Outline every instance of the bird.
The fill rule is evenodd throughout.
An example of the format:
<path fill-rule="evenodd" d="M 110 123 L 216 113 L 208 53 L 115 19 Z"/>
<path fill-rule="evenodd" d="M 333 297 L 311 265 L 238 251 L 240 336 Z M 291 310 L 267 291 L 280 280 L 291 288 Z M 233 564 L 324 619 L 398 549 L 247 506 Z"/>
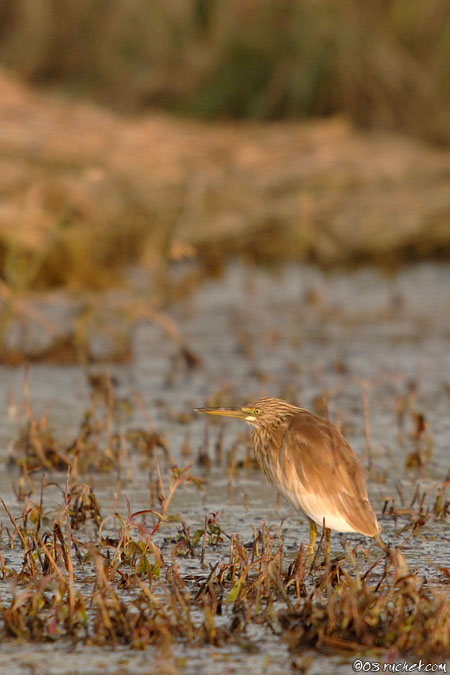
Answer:
<path fill-rule="evenodd" d="M 308 554 L 312 559 L 317 532 L 317 524 L 324 527 L 327 556 L 329 552 L 331 530 L 342 532 L 355 532 L 374 538 L 380 547 L 386 550 L 386 546 L 379 536 L 381 527 L 369 501 L 363 466 L 345 438 L 333 423 L 305 409 L 278 398 L 261 398 L 240 408 L 208 407 L 196 408 L 195 412 L 240 419 L 252 426 L 252 438 L 256 458 L 267 478 L 294 507 L 304 513 L 309 518 L 309 541 Z"/>

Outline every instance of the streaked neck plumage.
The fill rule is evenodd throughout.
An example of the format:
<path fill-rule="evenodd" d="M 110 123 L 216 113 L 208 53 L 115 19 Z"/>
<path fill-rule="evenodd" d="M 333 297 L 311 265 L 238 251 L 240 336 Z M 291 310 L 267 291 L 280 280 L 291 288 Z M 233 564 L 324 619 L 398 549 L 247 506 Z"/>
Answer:
<path fill-rule="evenodd" d="M 258 420 L 257 424 L 253 425 L 252 434 L 252 439 L 256 458 L 269 480 L 273 482 L 272 470 L 276 464 L 274 456 L 278 454 L 283 444 L 283 441 L 291 420 L 298 413 L 300 409 L 292 406 L 281 412 L 276 418 L 271 420 L 270 424 L 265 425 L 263 419 Z"/>

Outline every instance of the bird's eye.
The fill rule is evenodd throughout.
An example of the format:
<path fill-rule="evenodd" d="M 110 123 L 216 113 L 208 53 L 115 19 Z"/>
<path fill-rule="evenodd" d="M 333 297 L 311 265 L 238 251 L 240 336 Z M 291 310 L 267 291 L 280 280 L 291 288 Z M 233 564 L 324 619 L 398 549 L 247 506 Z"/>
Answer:
<path fill-rule="evenodd" d="M 253 411 L 254 415 L 258 416 L 259 415 L 262 413 L 262 410 L 258 408 L 255 408 Z"/>

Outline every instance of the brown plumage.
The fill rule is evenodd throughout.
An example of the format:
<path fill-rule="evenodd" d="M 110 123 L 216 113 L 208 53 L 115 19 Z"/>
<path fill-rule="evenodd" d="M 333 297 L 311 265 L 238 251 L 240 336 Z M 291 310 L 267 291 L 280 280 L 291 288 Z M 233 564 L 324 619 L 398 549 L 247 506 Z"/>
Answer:
<path fill-rule="evenodd" d="M 304 409 L 276 398 L 263 398 L 239 408 L 199 408 L 198 412 L 240 418 L 253 426 L 252 436 L 256 457 L 267 477 L 290 502 L 305 513 L 310 520 L 310 553 L 314 543 L 317 524 L 322 525 L 324 521 L 329 541 L 329 529 L 345 532 L 356 532 L 376 538 L 379 544 L 384 545 L 377 535 L 381 529 L 368 498 L 363 468 L 347 441 L 332 423 Z"/>

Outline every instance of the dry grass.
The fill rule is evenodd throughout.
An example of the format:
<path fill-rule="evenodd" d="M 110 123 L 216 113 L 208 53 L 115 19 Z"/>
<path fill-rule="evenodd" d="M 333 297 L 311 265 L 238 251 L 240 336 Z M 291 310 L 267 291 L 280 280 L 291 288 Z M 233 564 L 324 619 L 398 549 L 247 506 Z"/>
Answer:
<path fill-rule="evenodd" d="M 79 293 L 124 285 L 130 266 L 142 265 L 149 276 L 150 303 L 154 308 L 171 297 L 170 264 L 196 256 L 209 272 L 217 272 L 229 257 L 237 254 L 261 262 L 307 259 L 325 266 L 374 262 L 389 267 L 408 260 L 449 256 L 448 154 L 397 137 L 398 129 L 448 144 L 449 110 L 448 68 L 450 12 L 447 0 L 395 0 L 385 3 L 371 0 L 362 8 L 357 0 L 283 1 L 181 2 L 118 0 L 106 15 L 102 1 L 67 0 L 63 6 L 52 0 L 4 0 L 0 8 L 3 29 L 0 58 L 29 80 L 92 94 L 116 107 L 143 111 L 148 105 L 193 112 L 204 117 L 243 117 L 286 120 L 282 125 L 204 124 L 157 115 L 128 119 L 92 105 L 38 94 L 0 70 L 0 307 L 0 331 L 30 291 L 64 287 Z M 340 113 L 342 118 L 305 126 L 285 119 Z M 369 128 L 394 130 L 395 134 L 356 135 L 344 119 Z M 62 341 L 58 351 L 75 360 L 73 344 Z M 20 351 L 4 355 L 5 362 L 21 361 Z M 125 336 L 122 358 L 128 358 Z M 183 277 L 177 289 L 189 285 Z"/>
<path fill-rule="evenodd" d="M 227 2 L 173 2 L 137 0 L 119 0 L 106 15 L 102 1 L 67 0 L 63 7 L 51 0 L 11 0 L 1 3 L 4 32 L 0 54 L 3 60 L 35 82 L 64 86 L 67 91 L 88 93 L 107 103 L 123 109 L 136 110 L 151 105 L 212 117 L 247 117 L 267 119 L 342 113 L 362 126 L 398 129 L 448 143 L 450 102 L 448 80 L 450 10 L 446 0 L 393 0 L 383 3 L 371 0 L 362 7 L 358 0 L 331 0 L 309 1 L 231 0 Z"/>
<path fill-rule="evenodd" d="M 157 544 L 154 539 L 160 522 L 165 518 L 173 491 L 191 478 L 183 470 L 172 478 L 169 492 L 162 497 L 160 510 L 148 509 L 123 516 L 117 513 L 101 519 L 99 502 L 88 485 L 72 483 L 69 473 L 62 505 L 54 520 L 43 529 L 45 493 L 43 485 L 39 504 L 31 501 L 29 494 L 20 518 L 14 518 L 7 505 L 3 503 L 13 529 L 8 536 L 9 545 L 22 548 L 22 563 L 20 571 L 1 562 L 1 576 L 12 584 L 10 600 L 1 603 L 1 635 L 26 641 L 54 641 L 66 638 L 99 645 L 122 644 L 134 649 L 180 642 L 195 645 L 248 645 L 247 629 L 253 624 L 286 642 L 294 655 L 308 648 L 327 653 L 340 652 L 382 654 L 389 650 L 398 656 L 446 659 L 450 654 L 450 609 L 447 586 L 428 584 L 410 570 L 401 552 L 393 549 L 364 568 L 356 562 L 357 550 L 347 551 L 346 563 L 343 556 L 322 562 L 321 555 L 311 570 L 302 546 L 293 564 L 287 562 L 279 532 L 273 533 L 264 526 L 245 547 L 238 533 L 229 536 L 229 553 L 215 554 L 215 549 L 225 538 L 217 521 L 205 519 L 205 526 L 192 535 L 184 522 L 175 544 Z M 184 558 L 189 558 L 191 570 L 197 560 L 198 572 L 186 574 L 179 570 Z M 204 571 L 205 552 L 217 561 Z M 92 522 L 97 533 L 92 539 L 85 528 Z M 157 518 L 153 527 L 145 523 L 148 517 Z"/>
<path fill-rule="evenodd" d="M 210 271 L 219 268 L 232 255 L 243 255 L 258 261 L 308 260 L 327 266 L 371 261 L 387 265 L 432 256 L 449 257 L 448 224 L 450 209 L 448 185 L 448 154 L 391 135 L 359 136 L 340 120 L 312 124 L 256 125 L 205 125 L 151 115 L 137 120 L 124 119 L 93 106 L 69 103 L 33 92 L 0 71 L 0 189 L 3 195 L 0 211 L 0 275 L 6 285 L 0 287 L 1 300 L 11 301 L 9 294 L 65 286 L 77 293 L 125 284 L 130 266 L 142 265 L 147 271 L 152 307 L 170 298 L 170 263 L 196 256 Z M 177 288 L 189 285 L 183 277 Z"/>
<path fill-rule="evenodd" d="M 450 656 L 449 569 L 441 568 L 441 578 L 424 580 L 409 567 L 400 549 L 391 548 L 385 553 L 346 547 L 345 554 L 329 559 L 322 550 L 322 539 L 312 565 L 302 544 L 294 560 L 286 555 L 281 528 L 254 527 L 252 541 L 245 543 L 240 533 L 224 533 L 216 514 L 205 515 L 204 524 L 189 523 L 183 513 L 175 515 L 171 508 L 173 497 L 189 483 L 201 488 L 203 483 L 190 469 L 174 466 L 168 449 L 155 430 L 136 430 L 120 434 L 114 433 L 114 417 L 119 414 L 112 380 L 98 376 L 91 379 L 92 404 L 75 441 L 65 448 L 49 431 L 47 420 L 35 420 L 27 403 L 27 427 L 16 442 L 15 455 L 22 472 L 16 492 L 22 511 L 14 518 L 9 505 L 2 501 L 9 524 L 1 529 L 2 551 L 17 549 L 14 565 L 0 557 L 0 576 L 11 585 L 0 606 L 0 636 L 23 641 L 56 641 L 68 638 L 90 645 L 121 644 L 133 649 L 145 649 L 153 645 L 236 645 L 248 650 L 250 627 L 287 643 L 294 659 L 308 650 L 330 654 L 345 652 L 383 656 L 389 650 L 391 655 L 442 661 Z M 85 475 L 83 483 L 79 481 L 80 472 L 110 470 L 120 476 L 131 452 L 139 452 L 149 468 L 150 506 L 134 512 L 127 497 L 127 513 L 106 512 Z M 450 510 L 441 493 L 430 513 L 423 510 L 424 496 L 416 494 L 408 514 L 415 529 L 424 525 L 429 515 L 444 523 Z M 56 470 L 65 468 L 66 478 L 59 487 L 61 498 L 56 512 L 47 510 L 48 491 L 55 488 Z M 176 536 L 161 536 L 161 523 L 179 523 Z M 44 468 L 51 477 L 36 481 L 36 468 Z M 158 457 L 165 456 L 168 469 L 164 471 Z M 235 470 L 234 459 L 230 458 L 230 477 Z M 189 572 L 184 571 L 184 561 L 189 561 Z"/>
<path fill-rule="evenodd" d="M 151 425 L 148 429 L 142 428 L 130 428 L 123 434 L 118 432 L 123 421 L 131 418 L 135 403 L 127 399 L 117 397 L 115 390 L 116 382 L 107 373 L 89 373 L 90 398 L 89 405 L 83 415 L 77 432 L 74 438 L 64 440 L 57 437 L 53 432 L 47 411 L 38 419 L 33 413 L 29 401 L 27 376 L 24 387 L 24 421 L 20 428 L 9 459 L 10 464 L 20 467 L 24 477 L 38 469 L 54 471 L 70 471 L 74 478 L 92 471 L 104 472 L 120 470 L 132 450 L 146 458 L 146 464 L 151 463 L 160 449 L 169 464 L 174 464 L 165 441 Z M 138 397 L 137 404 L 142 405 Z"/>

